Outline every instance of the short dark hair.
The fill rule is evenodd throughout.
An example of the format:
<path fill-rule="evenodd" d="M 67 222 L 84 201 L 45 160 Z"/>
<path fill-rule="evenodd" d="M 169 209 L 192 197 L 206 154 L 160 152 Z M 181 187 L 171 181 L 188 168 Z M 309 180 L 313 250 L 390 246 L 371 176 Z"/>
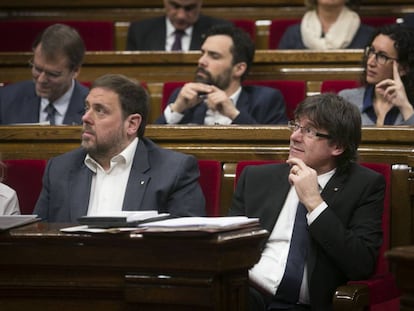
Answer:
<path fill-rule="evenodd" d="M 338 145 L 344 149 L 343 153 L 337 157 L 337 171 L 345 171 L 351 162 L 355 162 L 358 157 L 358 149 L 361 139 L 361 114 L 357 107 L 338 95 L 331 93 L 324 93 L 307 97 L 306 99 L 299 104 L 294 113 L 295 119 L 299 119 L 306 117 L 314 124 L 316 128 L 323 129 L 332 137 L 329 139 L 330 143 Z"/>
<path fill-rule="evenodd" d="M 92 84 L 91 89 L 99 87 L 108 89 L 118 94 L 124 119 L 126 119 L 129 115 L 137 113 L 141 115 L 142 121 L 138 130 L 137 135 L 140 138 L 144 136 L 148 116 L 149 110 L 149 97 L 145 88 L 137 81 L 120 74 L 106 74 L 96 79 Z"/>
<path fill-rule="evenodd" d="M 255 50 L 255 46 L 250 36 L 247 32 L 240 28 L 232 25 L 219 24 L 211 27 L 205 34 L 203 41 L 204 42 L 208 37 L 218 35 L 224 35 L 228 36 L 232 39 L 233 43 L 231 50 L 233 57 L 233 65 L 242 62 L 246 62 L 247 66 L 246 70 L 242 76 L 241 81 L 245 79 L 252 65 L 254 58 Z"/>
<path fill-rule="evenodd" d="M 414 30 L 402 24 L 390 24 L 378 28 L 375 33 L 374 33 L 368 46 L 371 46 L 376 37 L 380 35 L 388 36 L 390 39 L 394 41 L 394 48 L 396 49 L 398 62 L 401 66 L 405 68 L 407 73 L 401 77 L 408 98 L 411 103 L 414 103 Z M 363 60 L 363 66 L 364 70 L 361 79 L 363 84 L 366 85 L 366 73 L 368 57 L 364 55 Z"/>
<path fill-rule="evenodd" d="M 33 42 L 32 49 L 35 50 L 40 43 L 41 47 L 47 58 L 56 59 L 59 55 L 61 53 L 66 56 L 69 62 L 68 66 L 70 70 L 74 70 L 82 65 L 85 53 L 85 46 L 83 40 L 76 29 L 67 25 L 57 23 L 59 24 L 54 24 L 45 29 L 40 35 L 36 37 L 35 41 Z"/>

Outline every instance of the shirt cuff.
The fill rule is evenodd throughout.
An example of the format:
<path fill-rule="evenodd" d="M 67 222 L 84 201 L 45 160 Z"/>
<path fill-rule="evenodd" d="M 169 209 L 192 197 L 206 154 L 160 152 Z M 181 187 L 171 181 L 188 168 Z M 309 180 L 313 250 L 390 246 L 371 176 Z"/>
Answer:
<path fill-rule="evenodd" d="M 184 114 L 177 112 L 173 111 L 171 108 L 171 103 L 165 108 L 164 112 L 164 116 L 167 124 L 176 124 L 180 122 L 184 116 Z"/>
<path fill-rule="evenodd" d="M 323 201 L 319 206 L 318 206 L 311 212 L 306 214 L 308 225 L 311 225 L 314 220 L 328 207 L 326 202 Z"/>

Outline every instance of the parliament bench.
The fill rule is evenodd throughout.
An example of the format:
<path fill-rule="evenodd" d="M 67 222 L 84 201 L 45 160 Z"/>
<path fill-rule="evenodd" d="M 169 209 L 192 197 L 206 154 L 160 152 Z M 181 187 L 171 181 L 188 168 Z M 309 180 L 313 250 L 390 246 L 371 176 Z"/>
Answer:
<path fill-rule="evenodd" d="M 288 144 L 290 132 L 286 126 L 181 126 L 147 125 L 146 135 L 156 143 L 163 147 L 190 154 L 201 160 L 216 160 L 222 163 L 222 171 L 220 209 L 220 215 L 226 215 L 231 202 L 234 186 L 235 170 L 238 162 L 248 160 L 286 160 L 288 153 Z M 386 163 L 392 165 L 391 182 L 391 247 L 410 244 L 414 243 L 414 174 L 412 168 L 414 164 L 414 152 L 412 138 L 414 134 L 414 127 L 385 127 L 379 128 L 363 127 L 362 132 L 362 142 L 359 148 L 360 161 Z M 0 147 L 3 159 L 47 159 L 79 147 L 79 140 L 82 128 L 78 126 L 0 126 Z"/>

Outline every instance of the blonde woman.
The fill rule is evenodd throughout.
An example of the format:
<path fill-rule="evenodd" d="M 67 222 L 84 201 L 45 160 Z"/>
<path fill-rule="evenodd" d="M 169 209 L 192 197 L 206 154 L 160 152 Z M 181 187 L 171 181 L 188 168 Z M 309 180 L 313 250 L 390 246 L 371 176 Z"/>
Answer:
<path fill-rule="evenodd" d="M 279 44 L 278 49 L 305 49 L 320 50 L 343 49 L 360 49 L 366 47 L 375 29 L 362 23 L 356 10 L 359 5 L 360 0 L 305 0 L 305 4 L 308 9 L 304 15 L 300 23 L 290 26 L 283 35 Z"/>

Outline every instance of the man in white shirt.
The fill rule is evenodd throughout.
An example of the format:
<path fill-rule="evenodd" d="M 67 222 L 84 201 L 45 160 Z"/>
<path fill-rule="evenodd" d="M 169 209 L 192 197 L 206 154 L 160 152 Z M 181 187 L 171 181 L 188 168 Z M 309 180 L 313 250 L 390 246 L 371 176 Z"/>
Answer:
<path fill-rule="evenodd" d="M 361 119 L 359 110 L 355 106 L 336 95 L 328 93 L 309 97 L 296 108 L 294 120 L 288 124 L 291 130 L 289 158 L 286 163 L 248 166 L 244 169 L 239 179 L 229 214 L 259 218 L 262 226 L 270 232 L 269 237 L 263 248 L 260 260 L 248 273 L 251 282 L 249 311 L 286 310 L 306 310 L 331 311 L 333 295 L 337 287 L 344 284 L 349 280 L 366 279 L 372 274 L 375 268 L 379 248 L 382 242 L 382 216 L 385 188 L 385 181 L 382 175 L 356 163 L 358 146 L 361 139 Z M 292 262 L 297 265 L 292 269 Z"/>
<path fill-rule="evenodd" d="M 200 124 L 211 125 L 218 124 L 222 125 L 237 124 L 287 124 L 285 101 L 280 91 L 269 87 L 251 85 L 241 86 L 247 76 L 253 61 L 255 50 L 254 44 L 248 34 L 241 29 L 233 26 L 218 25 L 211 28 L 207 33 L 201 48 L 201 55 L 198 61 L 194 82 L 186 83 L 181 89 L 177 89 L 170 97 L 169 104 L 164 110 L 161 116 L 155 122 L 159 124 Z"/>
<path fill-rule="evenodd" d="M 82 143 L 80 148 L 49 160 L 43 178 L 43 187 L 34 211 L 39 217 L 50 222 L 77 222 L 79 217 L 87 215 L 93 216 L 125 211 L 156 210 L 160 213 L 168 213 L 173 216 L 205 216 L 205 201 L 198 182 L 199 172 L 197 159 L 192 156 L 161 148 L 145 137 L 144 133 L 148 114 L 148 95 L 143 87 L 124 76 L 108 74 L 99 78 L 94 82 L 86 99 L 86 111 L 83 117 Z"/>
<path fill-rule="evenodd" d="M 178 50 L 182 51 L 199 50 L 201 46 L 202 38 L 206 31 L 212 26 L 218 24 L 231 24 L 231 22 L 223 19 L 215 18 L 201 14 L 202 4 L 202 0 L 163 0 L 165 11 L 165 16 L 159 16 L 131 23 L 128 30 L 126 50 L 158 50 L 165 51 Z M 175 40 L 175 31 L 182 32 L 180 47 L 179 49 L 173 48 Z"/>

